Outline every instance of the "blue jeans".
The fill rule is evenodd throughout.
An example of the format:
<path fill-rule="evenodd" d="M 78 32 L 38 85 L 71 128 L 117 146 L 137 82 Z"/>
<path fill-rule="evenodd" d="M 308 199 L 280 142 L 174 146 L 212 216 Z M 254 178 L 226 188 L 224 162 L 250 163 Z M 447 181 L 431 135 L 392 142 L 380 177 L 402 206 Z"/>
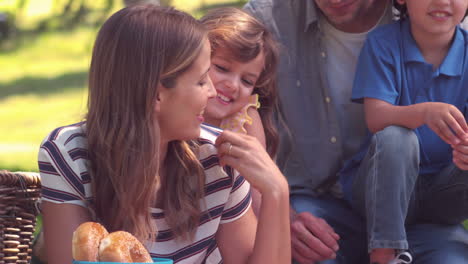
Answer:
<path fill-rule="evenodd" d="M 424 237 L 438 240 L 442 239 L 446 242 L 437 246 L 445 248 L 449 247 L 448 251 L 457 251 L 456 248 L 460 248 L 463 252 L 451 254 L 467 256 L 468 246 L 467 232 L 463 230 L 455 231 L 455 227 L 468 217 L 468 172 L 459 170 L 452 164 L 439 173 L 432 175 L 419 175 L 419 145 L 417 137 L 412 130 L 395 126 L 390 126 L 375 134 L 372 139 L 369 149 L 356 174 L 352 187 L 352 205 L 366 220 L 366 227 L 369 253 L 374 248 L 413 249 L 410 238 L 416 239 Z M 416 234 L 411 233 L 411 227 L 422 223 L 434 225 L 417 228 Z M 456 233 L 458 238 L 453 238 L 451 233 L 446 234 L 441 230 L 451 230 Z M 443 238 L 430 235 L 430 232 L 444 234 Z M 413 247 L 420 245 L 416 240 Z M 431 244 L 435 244 L 435 240 Z"/>
<path fill-rule="evenodd" d="M 291 195 L 291 205 L 298 212 L 308 212 L 327 221 L 341 237 L 339 244 L 340 248 L 335 259 L 321 262 L 323 264 L 364 264 L 368 263 L 369 259 L 367 252 L 366 228 L 364 220 L 360 217 L 358 213 L 351 208 L 345 200 L 327 196 L 316 197 L 307 195 Z M 413 264 L 468 264 L 468 232 L 460 225 L 415 224 L 407 226 L 407 239 L 409 242 L 410 250 L 414 258 Z"/>

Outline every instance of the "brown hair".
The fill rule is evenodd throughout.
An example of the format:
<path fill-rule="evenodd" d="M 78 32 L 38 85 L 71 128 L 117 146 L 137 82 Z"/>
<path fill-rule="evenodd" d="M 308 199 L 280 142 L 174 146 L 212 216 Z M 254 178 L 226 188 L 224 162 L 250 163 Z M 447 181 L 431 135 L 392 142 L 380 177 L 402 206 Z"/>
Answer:
<path fill-rule="evenodd" d="M 273 113 L 277 108 L 277 87 L 276 76 L 278 60 L 278 46 L 270 33 L 262 23 L 244 11 L 238 8 L 227 7 L 210 10 L 201 20 L 208 30 L 208 36 L 211 43 L 212 51 L 213 55 L 218 48 L 225 48 L 232 56 L 236 60 L 245 63 L 254 60 L 262 51 L 265 57 L 265 65 L 255 85 L 253 92 L 258 94 L 261 106 L 259 111 L 265 131 L 267 150 L 271 157 L 275 156 L 277 150 L 278 140 L 278 134 L 273 122 Z"/>
<path fill-rule="evenodd" d="M 93 52 L 89 77 L 88 113 L 86 126 L 94 200 L 93 205 L 97 217 L 110 231 L 125 230 L 135 235 L 141 240 L 155 237 L 156 231 L 149 208 L 155 206 L 156 195 L 162 185 L 164 192 L 163 200 L 166 220 L 176 235 L 184 236 L 193 231 L 198 224 L 200 212 L 199 201 L 204 195 L 204 173 L 198 160 L 192 151 L 195 146 L 188 142 L 180 141 L 171 142 L 168 147 L 165 163 L 171 173 L 161 181 L 158 172 L 161 165 L 159 159 L 159 127 L 155 112 L 155 107 L 158 83 L 170 89 L 174 86 L 178 77 L 189 69 L 200 52 L 206 37 L 206 32 L 200 23 L 188 14 L 173 9 L 149 5 L 142 5 L 124 8 L 113 15 L 106 21 L 98 33 Z"/>

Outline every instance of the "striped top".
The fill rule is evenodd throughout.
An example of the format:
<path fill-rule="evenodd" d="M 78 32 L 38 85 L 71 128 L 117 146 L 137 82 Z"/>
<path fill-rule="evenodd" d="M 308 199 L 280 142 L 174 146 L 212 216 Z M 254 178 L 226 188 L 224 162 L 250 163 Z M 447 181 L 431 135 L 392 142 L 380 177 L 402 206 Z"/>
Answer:
<path fill-rule="evenodd" d="M 146 246 L 153 257 L 171 258 L 175 263 L 222 263 L 222 258 L 215 238 L 219 225 L 234 221 L 242 216 L 250 206 L 251 200 L 249 183 L 235 171 L 227 167 L 224 169 L 219 166 L 216 149 L 213 143 L 221 130 L 208 126 L 202 125 L 200 138 L 198 140 L 200 147 L 198 157 L 205 170 L 205 197 L 200 203 L 202 214 L 198 228 L 195 234 L 194 241 L 187 241 L 175 240 L 173 234 L 165 220 L 164 211 L 158 208 L 150 208 L 155 223 L 159 232 L 155 241 L 147 241 Z M 43 141 L 39 153 L 38 160 L 42 184 L 42 199 L 49 202 L 75 204 L 91 209 L 90 205 L 93 199 L 91 186 L 92 180 L 88 172 L 87 143 L 84 130 L 86 126 L 85 122 L 58 128 L 51 132 Z"/>

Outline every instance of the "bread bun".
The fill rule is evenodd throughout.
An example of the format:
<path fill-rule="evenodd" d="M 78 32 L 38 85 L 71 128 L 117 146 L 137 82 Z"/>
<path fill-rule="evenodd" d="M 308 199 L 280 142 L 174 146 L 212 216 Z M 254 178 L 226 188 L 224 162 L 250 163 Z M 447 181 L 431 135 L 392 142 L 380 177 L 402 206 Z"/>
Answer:
<path fill-rule="evenodd" d="M 99 248 L 99 261 L 116 262 L 123 262 L 130 263 L 134 262 L 149 263 L 154 263 L 145 247 L 134 236 L 127 232 L 123 231 L 116 231 L 108 235 L 103 239 L 101 241 Z"/>
<path fill-rule="evenodd" d="M 104 237 L 108 235 L 107 231 L 101 224 L 94 222 L 85 222 L 78 227 L 73 234 L 72 245 L 72 251 L 73 259 L 79 261 L 91 261 L 95 262 L 98 261 L 98 251 L 99 245 L 101 241 Z"/>

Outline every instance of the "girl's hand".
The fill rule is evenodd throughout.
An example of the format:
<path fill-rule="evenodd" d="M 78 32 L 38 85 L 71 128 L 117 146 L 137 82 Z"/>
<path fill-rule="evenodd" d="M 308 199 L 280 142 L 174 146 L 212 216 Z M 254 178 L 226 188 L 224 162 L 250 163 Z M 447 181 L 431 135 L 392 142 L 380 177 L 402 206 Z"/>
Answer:
<path fill-rule="evenodd" d="M 452 105 L 446 103 L 434 102 L 429 103 L 425 103 L 424 116 L 424 123 L 430 127 L 439 137 L 447 143 L 453 145 L 460 143 L 463 138 L 468 134 L 468 126 L 466 121 L 463 115 L 458 108 Z"/>
<path fill-rule="evenodd" d="M 468 170 L 468 134 L 467 136 L 463 138 L 459 144 L 453 145 L 452 144 L 453 152 L 453 161 L 456 166 L 460 169 L 466 171 Z"/>
<path fill-rule="evenodd" d="M 216 140 L 216 144 L 221 165 L 228 165 L 236 170 L 255 188 L 263 194 L 275 192 L 275 190 L 281 192 L 288 188 L 287 182 L 283 175 L 258 140 L 254 137 L 225 130 Z"/>

